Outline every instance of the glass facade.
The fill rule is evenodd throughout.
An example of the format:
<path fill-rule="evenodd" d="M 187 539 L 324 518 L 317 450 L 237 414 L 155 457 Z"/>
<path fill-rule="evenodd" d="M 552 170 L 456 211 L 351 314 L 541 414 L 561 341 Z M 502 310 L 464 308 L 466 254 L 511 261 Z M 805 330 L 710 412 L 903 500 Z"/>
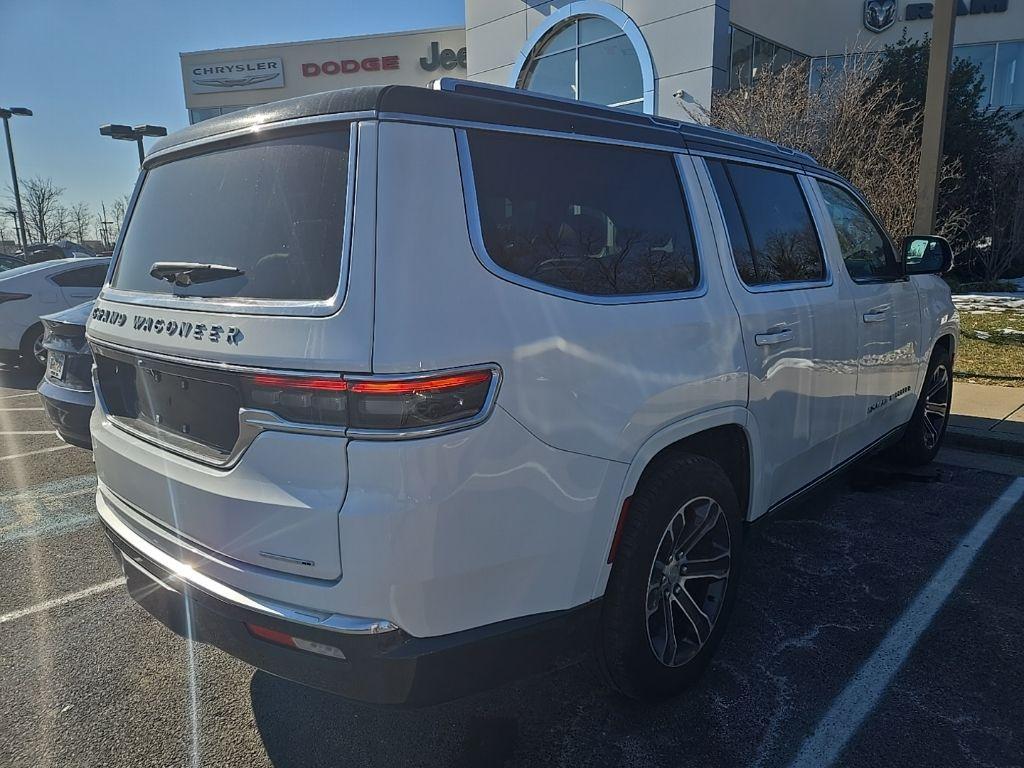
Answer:
<path fill-rule="evenodd" d="M 539 45 L 526 65 L 520 87 L 551 95 L 621 108 L 637 112 L 643 112 L 643 79 L 639 60 L 631 42 L 622 30 L 607 19 L 596 17 L 583 17 L 570 20 Z"/>
<path fill-rule="evenodd" d="M 730 55 L 730 89 L 753 84 L 759 73 L 782 67 L 788 64 L 805 60 L 807 56 L 794 50 L 753 34 L 737 27 L 730 27 L 731 46 Z"/>
<path fill-rule="evenodd" d="M 1024 40 L 953 46 L 954 60 L 958 58 L 967 60 L 977 65 L 983 77 L 985 92 L 983 98 L 985 107 L 1024 107 Z M 850 57 L 837 55 L 813 58 L 810 75 L 810 87 L 815 89 L 829 73 L 839 71 Z M 860 57 L 875 57 L 878 53 L 856 54 Z"/>

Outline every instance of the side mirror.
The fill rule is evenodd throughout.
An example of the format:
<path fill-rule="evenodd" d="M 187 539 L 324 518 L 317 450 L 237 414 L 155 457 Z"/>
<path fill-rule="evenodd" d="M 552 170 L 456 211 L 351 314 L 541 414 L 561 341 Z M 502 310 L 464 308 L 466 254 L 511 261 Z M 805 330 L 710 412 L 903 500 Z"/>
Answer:
<path fill-rule="evenodd" d="M 903 239 L 903 256 L 905 268 L 907 275 L 925 274 L 945 274 L 953 268 L 953 255 L 949 242 L 943 237 L 923 235 L 912 235 Z"/>

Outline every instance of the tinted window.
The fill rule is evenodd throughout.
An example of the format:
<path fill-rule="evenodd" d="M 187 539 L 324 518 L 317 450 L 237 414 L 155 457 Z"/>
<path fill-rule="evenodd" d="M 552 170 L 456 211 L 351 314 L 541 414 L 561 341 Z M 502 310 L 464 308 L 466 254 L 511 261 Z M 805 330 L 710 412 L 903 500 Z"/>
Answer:
<path fill-rule="evenodd" d="M 742 279 L 748 286 L 823 280 L 825 276 L 823 256 L 811 216 L 798 181 L 794 174 L 760 167 L 709 160 L 708 166 L 722 207 L 729 233 L 735 262 Z"/>
<path fill-rule="evenodd" d="M 846 190 L 827 182 L 818 182 L 825 201 L 827 210 L 836 232 L 845 264 L 851 276 L 856 280 L 890 279 L 902 276 L 902 269 L 888 239 L 858 200 Z"/>
<path fill-rule="evenodd" d="M 693 289 L 699 278 L 691 227 L 672 155 L 585 142 L 472 131 L 469 138 L 482 234 L 488 254 L 498 265 L 518 275 L 570 291 L 594 295 L 622 295 L 682 291 Z"/>
<path fill-rule="evenodd" d="M 102 286 L 108 269 L 107 265 L 102 264 L 93 266 L 69 270 L 53 276 L 53 282 L 62 287 L 79 287 L 98 288 Z"/>
<path fill-rule="evenodd" d="M 148 172 L 126 230 L 112 285 L 121 289 L 153 293 L 288 300 L 322 300 L 333 296 L 338 289 L 343 236 L 348 154 L 348 130 L 272 139 L 169 162 Z M 151 277 L 150 268 L 156 262 L 199 262 L 242 268 L 244 275 L 182 287 Z"/>

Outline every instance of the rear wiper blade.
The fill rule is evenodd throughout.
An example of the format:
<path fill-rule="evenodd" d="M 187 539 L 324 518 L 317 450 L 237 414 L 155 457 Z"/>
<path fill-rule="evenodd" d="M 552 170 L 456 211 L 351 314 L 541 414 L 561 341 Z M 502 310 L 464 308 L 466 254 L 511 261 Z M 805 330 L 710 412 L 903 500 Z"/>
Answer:
<path fill-rule="evenodd" d="M 151 265 L 150 275 L 155 278 L 165 280 L 178 286 L 185 287 L 195 284 L 244 275 L 244 270 L 234 267 L 225 265 L 184 262 L 157 262 Z"/>

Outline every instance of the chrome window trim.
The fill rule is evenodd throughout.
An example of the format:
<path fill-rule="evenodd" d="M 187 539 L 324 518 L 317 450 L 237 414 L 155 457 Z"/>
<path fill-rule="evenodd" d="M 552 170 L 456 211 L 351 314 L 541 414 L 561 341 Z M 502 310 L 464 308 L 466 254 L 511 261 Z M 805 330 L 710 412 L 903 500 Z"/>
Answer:
<path fill-rule="evenodd" d="M 674 153 L 687 153 L 682 135 L 677 133 L 681 140 L 681 144 L 674 145 L 633 141 L 589 134 L 584 134 L 509 125 L 504 123 L 493 123 L 401 113 L 389 113 L 380 113 L 379 119 L 383 122 L 397 122 L 453 128 L 457 130 L 473 129 L 551 138 L 580 141 Z"/>
<path fill-rule="evenodd" d="M 298 301 L 251 298 L 253 299 L 187 297 L 120 289 L 110 285 L 117 267 L 123 238 L 130 224 L 136 201 L 149 171 L 142 171 L 125 218 L 100 298 L 114 303 L 155 308 L 209 312 L 215 314 L 242 314 L 259 316 L 324 317 L 334 314 L 341 308 L 347 293 L 350 269 L 358 147 L 359 123 L 352 116 L 360 113 L 340 113 L 267 124 L 271 135 L 277 129 L 317 123 L 349 123 L 349 146 L 346 173 L 346 195 L 342 236 L 338 285 L 331 297 L 315 301 Z M 159 156 L 178 151 L 183 147 L 219 141 L 226 137 L 259 132 L 259 125 L 252 128 L 216 135 L 165 150 Z"/>
<path fill-rule="evenodd" d="M 688 137 L 672 121 L 668 123 L 658 116 L 633 113 L 624 113 L 648 118 L 652 127 L 672 130 L 679 140 L 679 144 L 667 144 L 635 141 L 586 133 L 578 133 L 509 125 L 504 123 L 492 123 L 398 112 L 381 112 L 377 118 L 382 122 L 398 122 L 464 129 L 476 129 L 591 142 L 653 150 L 712 157 L 772 167 L 789 172 L 801 172 L 806 165 L 816 163 L 812 158 L 794 150 L 789 153 L 795 165 L 787 165 L 772 162 L 705 150 L 694 150 L 689 147 L 690 140 L 703 141 L 700 137 Z M 727 131 L 708 139 L 712 143 L 737 147 L 738 152 L 757 152 L 756 148 L 729 140 Z M 765 151 L 774 150 L 786 154 L 788 148 L 765 142 Z M 563 101 L 555 97 L 544 95 L 544 99 L 552 101 Z M 474 87 L 485 88 L 487 84 L 473 83 Z M 571 104 L 582 104 L 586 102 L 567 101 Z M 605 119 L 595 114 L 591 119 Z M 613 119 L 607 118 L 609 122 L 618 122 Z"/>
<path fill-rule="evenodd" d="M 519 275 L 498 265 L 487 252 L 481 227 L 476 188 L 466 130 L 456 130 L 457 150 L 464 195 L 467 223 L 472 249 L 482 266 L 497 277 L 528 289 L 565 299 L 594 305 L 616 305 L 649 303 L 698 298 L 707 294 L 707 284 L 705 264 L 701 257 L 703 246 L 695 221 L 690 191 L 685 183 L 685 179 L 678 157 L 680 153 L 678 149 L 660 148 L 656 150 L 671 155 L 680 191 L 689 221 L 698 273 L 698 282 L 693 288 L 683 291 L 637 294 L 609 295 L 593 295 L 571 291 Z M 606 141 L 601 143 L 624 146 L 623 142 Z M 515 131 L 531 135 L 543 135 L 539 132 Z M 585 140 L 577 135 L 576 140 Z"/>
<path fill-rule="evenodd" d="M 106 421 L 117 428 L 144 442 L 179 456 L 202 463 L 213 468 L 226 470 L 233 467 L 257 437 L 265 431 L 363 440 L 388 441 L 433 437 L 473 428 L 487 420 L 494 410 L 503 375 L 501 366 L 492 363 L 404 374 L 353 374 L 344 376 L 346 381 L 414 381 L 444 375 L 489 369 L 492 374 L 490 386 L 480 411 L 473 417 L 439 425 L 412 429 L 377 430 L 340 426 L 309 424 L 291 421 L 267 410 L 241 407 L 238 414 L 239 428 L 238 437 L 230 452 L 224 453 L 169 432 L 165 433 L 155 429 L 153 434 L 133 426 L 112 415 L 103 399 L 94 362 L 92 369 L 92 377 L 96 400 Z M 269 374 L 280 376 L 295 376 L 324 375 L 323 372 L 259 368 L 223 363 L 213 363 L 142 351 L 114 344 L 91 342 L 94 346 L 111 348 L 143 358 L 153 358 L 200 368 L 235 372 L 247 375 Z"/>
<path fill-rule="evenodd" d="M 806 175 L 792 168 L 765 163 L 746 163 L 745 159 L 719 155 L 694 154 L 694 159 L 701 162 L 695 163 L 704 177 L 705 183 L 714 199 L 715 210 L 721 222 L 727 250 L 727 260 L 732 264 L 732 272 L 745 291 L 751 294 L 759 294 L 832 287 L 834 283 L 834 275 L 826 247 L 816 219 L 806 185 L 807 180 Z M 726 161 L 741 164 L 763 165 L 779 171 L 788 173 L 796 177 L 819 243 L 825 275 L 823 280 L 776 283 L 752 286 L 747 284 L 739 273 L 723 208 L 706 162 L 707 156 Z"/>
<path fill-rule="evenodd" d="M 696 150 L 691 153 L 694 157 L 699 157 L 703 159 L 712 159 L 748 165 L 760 166 L 779 171 L 794 174 L 807 173 L 803 169 L 799 154 L 794 151 L 793 158 L 796 165 L 787 165 L 773 162 L 769 160 L 751 159 L 744 156 L 731 155 L 724 153 L 701 150 Z M 783 147 L 778 148 L 784 151 Z"/>

